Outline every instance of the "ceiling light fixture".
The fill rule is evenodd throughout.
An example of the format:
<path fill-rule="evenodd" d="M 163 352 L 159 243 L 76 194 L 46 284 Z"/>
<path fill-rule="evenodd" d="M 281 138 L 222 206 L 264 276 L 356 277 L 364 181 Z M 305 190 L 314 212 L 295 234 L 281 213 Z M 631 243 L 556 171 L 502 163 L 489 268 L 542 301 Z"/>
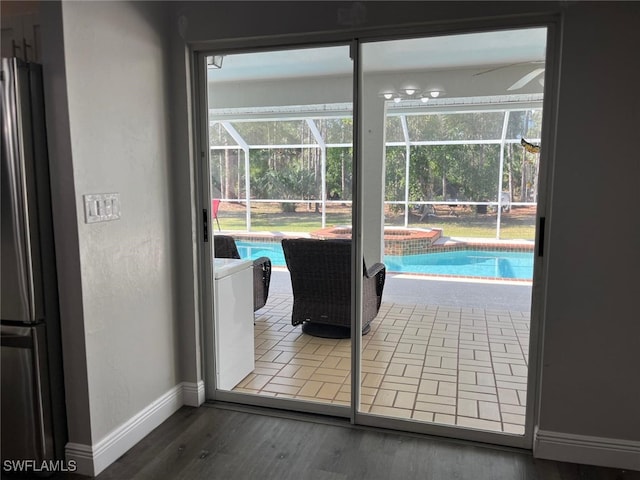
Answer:
<path fill-rule="evenodd" d="M 380 92 L 379 96 L 383 98 L 387 101 L 392 101 L 395 103 L 399 103 L 406 100 L 415 101 L 419 100 L 423 103 L 427 103 L 431 99 L 438 98 L 446 93 L 440 89 L 423 90 L 413 86 L 408 86 L 400 89 L 401 90 L 396 90 L 392 87 L 388 87 Z"/>

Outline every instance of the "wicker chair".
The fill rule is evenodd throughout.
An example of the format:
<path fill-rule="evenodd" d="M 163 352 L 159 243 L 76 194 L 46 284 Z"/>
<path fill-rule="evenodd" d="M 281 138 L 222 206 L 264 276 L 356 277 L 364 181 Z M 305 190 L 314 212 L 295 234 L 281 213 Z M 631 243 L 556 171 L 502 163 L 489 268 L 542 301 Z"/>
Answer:
<path fill-rule="evenodd" d="M 263 307 L 266 303 L 268 297 L 271 273 L 271 260 L 267 257 L 260 257 L 253 262 L 253 268 L 254 312 Z M 222 235 L 214 235 L 214 253 L 216 258 L 224 258 L 241 259 L 235 241 L 232 236 Z"/>
<path fill-rule="evenodd" d="M 351 240 L 323 240 L 302 238 L 300 239 L 282 239 L 282 245 L 285 258 L 290 273 L 294 299 L 292 318 L 292 325 L 302 324 L 303 332 L 316 336 L 335 338 L 350 338 L 351 312 Z M 379 310 L 385 281 L 386 267 L 381 263 L 377 263 L 368 269 L 364 265 L 363 294 L 363 310 L 362 315 L 363 335 L 370 331 L 370 322 L 376 317 Z"/>

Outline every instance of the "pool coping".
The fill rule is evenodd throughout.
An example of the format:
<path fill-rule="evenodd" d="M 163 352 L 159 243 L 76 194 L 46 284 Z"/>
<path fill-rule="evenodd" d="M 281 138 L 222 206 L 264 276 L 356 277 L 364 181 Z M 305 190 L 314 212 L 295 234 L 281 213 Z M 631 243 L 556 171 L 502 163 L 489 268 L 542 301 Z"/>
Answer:
<path fill-rule="evenodd" d="M 404 253 L 402 255 L 429 253 L 435 253 L 447 251 L 460 251 L 469 250 L 515 252 L 525 253 L 534 251 L 535 242 L 527 240 L 503 240 L 480 238 L 441 237 L 429 245 L 424 245 L 420 252 Z M 238 240 L 278 243 L 285 238 L 312 238 L 311 234 L 302 232 L 224 232 Z M 385 240 L 385 254 L 390 255 L 397 255 L 387 251 Z"/>

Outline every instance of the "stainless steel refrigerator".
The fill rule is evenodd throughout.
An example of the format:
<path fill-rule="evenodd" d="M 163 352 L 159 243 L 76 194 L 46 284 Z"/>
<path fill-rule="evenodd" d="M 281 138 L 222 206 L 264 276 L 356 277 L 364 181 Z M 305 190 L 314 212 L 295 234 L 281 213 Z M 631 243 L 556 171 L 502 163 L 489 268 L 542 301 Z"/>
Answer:
<path fill-rule="evenodd" d="M 1 297 L 1 453 L 3 467 L 6 460 L 60 460 L 64 458 L 64 447 L 67 437 L 64 392 L 59 308 L 47 148 L 41 66 L 16 59 L 2 58 L 2 99 L 1 231 Z"/>

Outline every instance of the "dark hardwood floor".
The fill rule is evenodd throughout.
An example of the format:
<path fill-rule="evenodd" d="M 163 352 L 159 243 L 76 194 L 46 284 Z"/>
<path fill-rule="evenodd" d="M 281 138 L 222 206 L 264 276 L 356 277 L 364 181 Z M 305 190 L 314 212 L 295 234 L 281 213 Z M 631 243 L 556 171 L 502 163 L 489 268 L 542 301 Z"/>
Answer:
<path fill-rule="evenodd" d="M 294 480 L 391 479 L 410 480 L 414 479 L 447 480 L 460 479 L 485 480 L 627 480 L 640 478 L 640 472 L 636 472 L 534 459 L 528 451 L 491 447 L 465 442 L 356 427 L 343 420 L 320 418 L 313 416 L 249 411 L 224 405 L 206 405 L 199 408 L 184 407 L 98 476 L 97 480 L 206 479 L 263 479 Z M 57 480 L 81 480 L 87 477 L 68 475 L 53 477 Z"/>

